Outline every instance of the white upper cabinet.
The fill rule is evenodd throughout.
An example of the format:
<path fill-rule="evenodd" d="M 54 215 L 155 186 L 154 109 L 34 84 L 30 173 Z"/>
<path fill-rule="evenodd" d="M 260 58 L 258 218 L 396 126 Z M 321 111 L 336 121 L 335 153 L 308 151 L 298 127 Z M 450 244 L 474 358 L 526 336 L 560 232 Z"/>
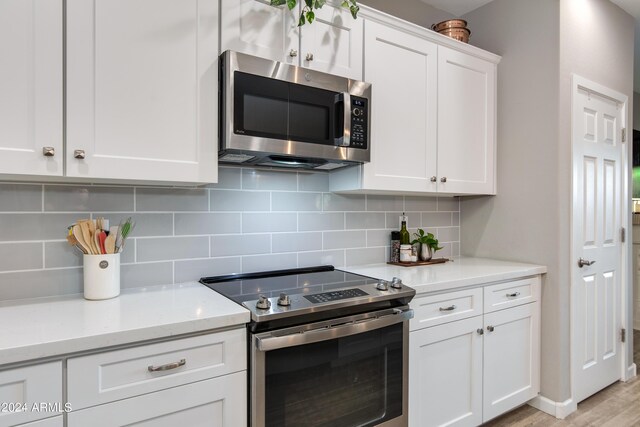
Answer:
<path fill-rule="evenodd" d="M 217 147 L 218 23 L 218 0 L 71 0 L 67 0 L 67 106 L 66 175 L 70 177 L 178 182 L 215 182 L 217 178 Z"/>
<path fill-rule="evenodd" d="M 285 6 L 277 7 L 271 6 L 269 0 L 221 0 L 221 51 L 232 50 L 294 65 L 298 65 L 299 38 L 297 8 L 291 11 Z"/>
<path fill-rule="evenodd" d="M 436 173 L 437 45 L 426 40 L 374 22 L 367 21 L 365 45 L 365 79 L 372 84 L 371 123 L 371 162 L 363 166 L 362 188 L 367 189 L 391 191 L 400 190 L 410 192 L 436 191 L 436 183 L 430 180 Z"/>
<path fill-rule="evenodd" d="M 357 80 L 362 80 L 363 54 L 363 42 L 364 24 L 363 19 L 359 18 L 354 20 L 349 10 L 340 6 L 340 2 L 327 2 L 323 8 L 315 11 L 316 19 L 311 25 L 307 24 L 301 27 L 300 52 L 300 60 L 302 66 L 324 72 L 342 76 Z"/>
<path fill-rule="evenodd" d="M 301 8 L 300 4 L 291 11 L 285 6 L 271 6 L 269 0 L 221 0 L 221 51 L 232 50 L 294 65 L 360 80 L 362 79 L 363 29 L 363 19 L 354 20 L 348 10 L 340 6 L 340 1 L 328 1 L 323 8 L 315 11 L 316 19 L 313 23 L 298 27 L 298 21 Z"/>
<path fill-rule="evenodd" d="M 0 174 L 19 174 L 61 176 L 63 172 L 63 24 L 62 0 L 2 0 L 0 4 L 0 51 L 3 55 L 0 71 Z"/>
<path fill-rule="evenodd" d="M 495 119 L 496 67 L 493 63 L 441 46 L 438 50 L 438 163 L 439 191 L 449 193 L 480 194 L 495 194 Z"/>

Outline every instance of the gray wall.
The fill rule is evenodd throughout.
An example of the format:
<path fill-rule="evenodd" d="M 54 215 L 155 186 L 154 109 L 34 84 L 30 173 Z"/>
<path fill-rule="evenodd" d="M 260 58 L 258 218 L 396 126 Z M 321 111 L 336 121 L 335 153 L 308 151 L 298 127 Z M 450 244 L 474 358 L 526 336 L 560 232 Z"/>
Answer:
<path fill-rule="evenodd" d="M 633 129 L 640 130 L 640 93 L 636 92 L 634 92 L 633 97 L 633 103 L 634 107 L 633 112 Z"/>
<path fill-rule="evenodd" d="M 568 0 L 496 0 L 464 16 L 474 30 L 473 44 L 503 56 L 498 73 L 498 196 L 464 199 L 461 203 L 461 244 L 463 254 L 541 263 L 548 266 L 542 294 L 542 363 L 541 394 L 560 403 L 571 397 L 570 368 L 570 312 L 570 238 L 569 234 L 571 191 L 570 126 L 570 73 L 574 72 L 624 93 L 631 94 L 633 26 L 631 18 L 607 0 L 586 0 L 579 2 Z M 591 22 L 585 23 L 579 11 L 591 10 Z"/>
<path fill-rule="evenodd" d="M 203 276 L 325 264 L 332 264 L 339 267 L 362 264 L 386 262 L 390 230 L 398 228 L 398 217 L 402 211 L 408 212 L 410 229 L 421 227 L 435 233 L 444 244 L 443 257 L 459 253 L 459 201 L 454 198 L 441 198 L 390 196 L 339 195 L 328 192 L 328 175 L 252 169 L 220 168 L 220 182 L 207 188 L 187 189 L 138 187 L 0 183 L 0 300 L 5 300 L 82 292 L 81 255 L 65 243 L 66 227 L 78 219 L 104 215 L 114 224 L 131 215 L 138 223 L 122 256 L 122 284 L 124 288 L 166 284 L 196 280 Z"/>
<path fill-rule="evenodd" d="M 380 0 L 365 0 L 358 2 L 378 10 L 428 28 L 433 24 L 438 23 L 444 20 L 455 18 L 452 14 L 429 5 L 419 0 L 404 0 L 400 1 Z"/>

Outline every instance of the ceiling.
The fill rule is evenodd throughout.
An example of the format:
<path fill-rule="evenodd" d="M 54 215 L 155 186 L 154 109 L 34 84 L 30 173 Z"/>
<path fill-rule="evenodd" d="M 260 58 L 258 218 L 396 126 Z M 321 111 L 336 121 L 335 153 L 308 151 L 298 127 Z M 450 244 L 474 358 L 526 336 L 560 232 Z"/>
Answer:
<path fill-rule="evenodd" d="M 635 48 L 634 61 L 635 65 L 634 80 L 634 90 L 640 94 L 640 0 L 610 0 L 635 18 L 636 22 L 635 29 Z M 460 16 L 470 12 L 490 2 L 492 0 L 420 0 L 423 2 L 444 11 L 456 16 Z"/>

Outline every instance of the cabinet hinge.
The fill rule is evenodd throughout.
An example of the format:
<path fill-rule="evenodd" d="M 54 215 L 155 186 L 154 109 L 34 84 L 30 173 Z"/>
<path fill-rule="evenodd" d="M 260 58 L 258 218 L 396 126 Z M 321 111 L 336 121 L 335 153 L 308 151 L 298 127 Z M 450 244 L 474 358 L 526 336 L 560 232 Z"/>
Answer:
<path fill-rule="evenodd" d="M 621 330 L 621 342 L 624 343 L 626 342 L 626 330 L 627 329 L 623 328 Z"/>
<path fill-rule="evenodd" d="M 623 143 L 626 142 L 626 128 L 622 128 L 621 139 Z"/>
<path fill-rule="evenodd" d="M 621 229 L 621 242 L 623 242 L 624 243 L 626 239 L 626 229 L 627 228 L 623 227 Z"/>

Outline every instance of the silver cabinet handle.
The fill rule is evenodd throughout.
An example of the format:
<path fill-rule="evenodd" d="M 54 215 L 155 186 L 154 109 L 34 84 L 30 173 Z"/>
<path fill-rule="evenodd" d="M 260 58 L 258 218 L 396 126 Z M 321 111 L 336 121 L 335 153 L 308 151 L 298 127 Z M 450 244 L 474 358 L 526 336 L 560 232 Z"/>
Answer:
<path fill-rule="evenodd" d="M 483 335 L 484 334 L 484 330 L 481 328 L 479 329 L 477 329 L 477 333 L 480 335 Z"/>
<path fill-rule="evenodd" d="M 85 151 L 83 150 L 74 150 L 74 158 L 79 159 L 85 159 Z"/>
<path fill-rule="evenodd" d="M 446 177 L 443 177 L 439 180 L 443 183 L 446 183 L 447 182 L 447 178 Z"/>
<path fill-rule="evenodd" d="M 456 305 L 452 305 L 448 307 L 441 307 L 440 306 L 439 311 L 443 312 L 448 311 L 452 311 L 456 309 L 457 308 Z"/>
<path fill-rule="evenodd" d="M 297 57 L 298 55 L 298 51 L 294 49 L 291 49 L 289 53 L 289 56 L 292 57 Z"/>
<path fill-rule="evenodd" d="M 148 366 L 148 371 L 151 372 L 158 372 L 172 370 L 180 367 L 186 365 L 186 359 L 181 359 L 180 361 L 167 364 L 158 366 L 154 366 L 152 365 Z"/>
<path fill-rule="evenodd" d="M 520 292 L 516 291 L 518 292 L 511 293 L 507 293 L 506 296 L 509 298 L 514 298 L 520 295 Z"/>
<path fill-rule="evenodd" d="M 55 148 L 53 147 L 43 147 L 43 155 L 46 157 L 53 157 L 55 154 Z"/>
<path fill-rule="evenodd" d="M 312 53 L 308 53 L 306 56 L 306 61 L 313 61 L 314 59 L 314 55 Z"/>
<path fill-rule="evenodd" d="M 490 332 L 492 332 L 496 329 L 492 326 L 487 326 L 487 328 L 486 329 Z"/>
<path fill-rule="evenodd" d="M 585 266 L 589 266 L 595 263 L 597 261 L 589 261 L 582 258 L 579 258 L 578 262 L 578 266 L 579 268 L 583 268 Z"/>
<path fill-rule="evenodd" d="M 431 182 L 435 183 L 437 181 L 437 177 L 436 176 L 432 176 L 430 179 Z"/>

